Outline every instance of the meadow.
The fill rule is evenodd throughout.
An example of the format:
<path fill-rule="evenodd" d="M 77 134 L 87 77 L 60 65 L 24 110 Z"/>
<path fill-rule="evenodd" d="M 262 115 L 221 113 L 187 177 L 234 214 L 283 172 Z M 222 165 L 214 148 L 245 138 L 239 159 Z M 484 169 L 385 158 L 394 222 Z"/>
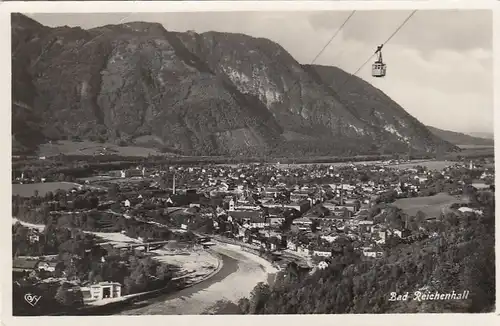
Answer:
<path fill-rule="evenodd" d="M 43 144 L 39 147 L 38 155 L 47 157 L 56 156 L 60 154 L 69 155 L 90 155 L 88 156 L 107 154 L 113 154 L 121 156 L 127 156 L 146 157 L 149 155 L 168 155 L 162 153 L 156 149 L 137 146 L 120 146 L 110 143 L 101 143 L 89 141 L 84 141 L 78 142 L 66 140 L 61 140 L 56 142 Z"/>
<path fill-rule="evenodd" d="M 461 149 L 492 149 L 495 147 L 492 145 L 456 145 Z"/>
<path fill-rule="evenodd" d="M 38 192 L 39 196 L 45 196 L 46 193 L 51 192 L 55 192 L 59 189 L 66 190 L 70 190 L 74 188 L 78 188 L 80 185 L 75 183 L 65 182 L 46 182 L 44 183 L 20 184 L 12 184 L 12 195 L 18 195 L 22 197 L 30 197 L 34 195 L 35 190 L 39 191 Z"/>
<path fill-rule="evenodd" d="M 446 193 L 440 193 L 433 196 L 406 198 L 396 200 L 393 205 L 401 209 L 407 214 L 411 216 L 415 216 L 419 210 L 425 213 L 429 217 L 439 217 L 441 213 L 445 213 L 453 203 L 461 203 L 465 200 L 450 195 Z"/>
<path fill-rule="evenodd" d="M 295 168 L 303 166 L 321 165 L 337 167 L 343 167 L 351 165 L 382 165 L 387 168 L 400 169 L 405 169 L 412 168 L 416 166 L 421 166 L 426 167 L 431 170 L 442 170 L 448 166 L 452 166 L 458 162 L 454 161 L 434 160 L 413 160 L 407 163 L 397 164 L 387 164 L 380 161 L 372 161 L 348 162 L 321 163 L 314 163 L 292 164 L 281 164 L 276 166 L 279 168 Z M 234 165 L 227 164 L 226 165 L 235 167 L 238 165 L 234 164 Z"/>
<path fill-rule="evenodd" d="M 452 166 L 460 162 L 455 161 L 435 160 L 434 160 L 430 160 L 426 161 L 413 161 L 409 163 L 404 163 L 396 165 L 390 165 L 389 167 L 397 169 L 405 169 L 412 168 L 416 166 L 422 166 L 427 168 L 427 169 L 440 171 L 446 168 L 447 167 Z"/>

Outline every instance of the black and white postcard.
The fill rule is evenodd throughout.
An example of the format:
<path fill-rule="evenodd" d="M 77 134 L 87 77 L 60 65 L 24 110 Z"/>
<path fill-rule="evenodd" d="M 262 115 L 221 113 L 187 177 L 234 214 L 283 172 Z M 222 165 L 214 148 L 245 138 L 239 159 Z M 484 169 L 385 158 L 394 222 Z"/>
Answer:
<path fill-rule="evenodd" d="M 150 3 L 140 7 L 129 2 L 64 4 L 8 2 L 2 8 L 11 42 L 4 42 L 10 86 L 4 89 L 11 125 L 6 147 L 10 152 L 11 187 L 5 185 L 5 220 L 5 263 L 8 316 L 235 315 L 365 315 L 364 326 L 386 314 L 447 314 L 494 313 L 496 299 L 493 44 L 494 8 L 480 1 L 476 7 L 463 4 L 432 6 L 419 1 L 394 4 L 328 4 L 295 2 L 284 4 L 238 2 L 201 5 Z"/>

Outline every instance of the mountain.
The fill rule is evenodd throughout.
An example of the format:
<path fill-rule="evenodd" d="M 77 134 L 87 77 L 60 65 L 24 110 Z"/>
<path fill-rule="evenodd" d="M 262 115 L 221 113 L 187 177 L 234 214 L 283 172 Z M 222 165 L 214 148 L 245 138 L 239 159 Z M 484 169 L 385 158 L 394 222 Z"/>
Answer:
<path fill-rule="evenodd" d="M 335 67 L 301 65 L 280 45 L 267 39 L 256 38 L 241 34 L 210 32 L 199 34 L 190 31 L 183 33 L 166 31 L 161 24 L 140 22 L 104 26 L 88 30 L 66 27 L 49 28 L 21 14 L 12 14 L 12 64 L 13 84 L 12 127 L 14 151 L 33 150 L 38 144 L 51 140 L 77 138 L 153 147 L 188 155 L 277 155 L 295 156 L 318 155 L 343 155 L 420 152 L 453 151 L 458 148 L 436 136 L 386 95 L 366 82 Z M 339 85 L 348 78 L 349 82 L 340 90 Z"/>
<path fill-rule="evenodd" d="M 441 138 L 446 141 L 456 145 L 465 145 L 494 146 L 494 140 L 485 138 L 475 137 L 462 133 L 444 130 L 429 126 L 426 127 L 436 136 Z"/>

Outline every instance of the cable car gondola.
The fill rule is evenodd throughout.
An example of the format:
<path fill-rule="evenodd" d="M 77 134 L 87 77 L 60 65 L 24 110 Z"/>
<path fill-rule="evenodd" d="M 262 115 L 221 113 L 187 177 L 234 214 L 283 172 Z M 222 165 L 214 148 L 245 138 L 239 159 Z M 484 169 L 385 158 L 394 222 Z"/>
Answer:
<path fill-rule="evenodd" d="M 375 50 L 375 54 L 378 54 L 378 59 L 373 63 L 372 68 L 372 76 L 375 77 L 384 77 L 386 74 L 386 65 L 387 64 L 383 63 L 381 49 L 382 51 L 383 44 L 379 46 L 378 46 L 376 52 Z"/>

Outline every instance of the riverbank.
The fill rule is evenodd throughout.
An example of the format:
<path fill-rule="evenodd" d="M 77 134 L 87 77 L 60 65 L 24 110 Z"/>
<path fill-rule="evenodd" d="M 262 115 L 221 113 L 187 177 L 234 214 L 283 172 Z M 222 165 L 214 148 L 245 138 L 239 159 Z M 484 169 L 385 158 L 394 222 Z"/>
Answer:
<path fill-rule="evenodd" d="M 211 251 L 212 250 L 206 250 L 214 258 L 215 262 L 214 267 L 209 269 L 212 271 L 203 274 L 199 272 L 194 271 L 195 274 L 189 273 L 173 278 L 172 281 L 176 283 L 175 285 L 169 284 L 163 288 L 150 291 L 127 295 L 117 298 L 112 298 L 100 300 L 92 302 L 87 306 L 82 309 L 89 313 L 92 313 L 92 308 L 97 307 L 102 307 L 106 306 L 111 307 L 112 304 L 120 304 L 124 305 L 132 303 L 134 301 L 144 300 L 153 296 L 167 293 L 170 291 L 180 290 L 188 288 L 205 281 L 217 274 L 221 269 L 223 265 L 222 259 L 219 254 Z M 154 257 L 158 259 L 163 257 Z"/>
<path fill-rule="evenodd" d="M 22 225 L 29 228 L 35 229 L 41 232 L 45 229 L 45 225 L 41 224 L 35 224 L 22 221 L 14 217 L 12 217 L 12 223 L 13 225 L 19 222 Z"/>
<path fill-rule="evenodd" d="M 198 315 L 206 313 L 220 300 L 235 302 L 244 297 L 248 297 L 257 283 L 262 282 L 267 282 L 270 274 L 275 274 L 279 271 L 273 267 L 270 262 L 251 253 L 243 251 L 240 247 L 228 244 L 218 244 L 212 247 L 213 251 L 221 255 L 223 260 L 223 266 L 217 274 L 206 281 L 185 289 L 140 303 L 134 304 L 132 308 L 125 310 L 117 314 L 124 315 Z"/>
<path fill-rule="evenodd" d="M 202 283 L 216 276 L 221 270 L 224 265 L 223 260 L 217 252 L 213 252 L 209 249 L 212 255 L 217 258 L 217 265 L 211 272 L 193 281 L 189 281 L 182 277 L 173 279 L 168 285 L 162 288 L 150 291 L 127 295 L 117 298 L 111 298 L 92 302 L 91 304 L 69 311 L 53 314 L 50 316 L 67 316 L 90 315 L 111 315 L 119 313 L 136 304 L 140 305 L 148 300 L 154 300 L 160 296 L 171 295 L 190 288 Z"/>
<path fill-rule="evenodd" d="M 170 244 L 160 249 L 153 250 L 147 253 L 154 259 L 164 264 L 176 266 L 176 270 L 175 275 L 172 280 L 168 285 L 156 290 L 126 295 L 116 298 L 109 298 L 101 300 L 87 302 L 85 306 L 61 313 L 55 315 L 83 315 L 88 314 L 93 315 L 108 314 L 108 311 L 118 309 L 135 301 L 148 299 L 159 295 L 166 294 L 181 290 L 203 282 L 216 275 L 223 267 L 222 259 L 220 254 L 210 249 L 204 249 L 200 246 L 185 247 L 174 244 Z M 130 243 L 143 243 L 138 239 L 132 238 L 118 232 L 110 233 L 83 231 L 96 236 L 104 240 L 104 242 L 118 248 L 126 245 Z M 12 217 L 12 223 L 20 222 L 24 226 L 37 229 L 42 232 L 46 225 L 41 225 L 24 222 Z M 35 258 L 33 257 L 23 257 L 26 258 Z"/>
<path fill-rule="evenodd" d="M 262 259 L 270 263 L 275 269 L 280 270 L 281 268 L 273 259 L 266 255 L 261 255 L 258 247 L 250 244 L 239 241 L 218 236 L 212 236 L 213 240 L 217 242 L 231 245 L 235 246 L 244 251 L 249 252 Z M 300 261 L 304 265 L 312 268 L 313 264 L 310 256 L 305 255 L 301 255 L 297 253 L 287 249 L 282 252 L 285 257 L 289 257 L 296 261 Z"/>
<path fill-rule="evenodd" d="M 244 297 L 248 297 L 258 282 L 271 283 L 279 270 L 272 262 L 260 256 L 258 250 L 250 250 L 239 244 L 226 244 L 217 241 L 216 245 L 204 251 L 220 259 L 211 258 L 212 262 L 217 261 L 216 267 L 212 269 L 207 266 L 204 277 L 196 272 L 196 268 L 203 259 L 195 256 L 181 255 L 176 258 L 174 251 L 169 255 L 152 256 L 167 263 L 174 263 L 181 260 L 184 265 L 184 277 L 177 278 L 167 286 L 157 290 L 125 296 L 115 301 L 110 300 L 75 310 L 64 312 L 56 315 L 113 315 L 118 314 L 129 315 L 160 314 L 164 315 L 175 314 L 200 314 L 207 313 L 220 300 L 235 302 Z M 105 238 L 115 245 L 132 241 L 123 235 L 99 233 L 95 235 Z M 172 248 L 162 248 L 167 251 Z M 162 254 L 163 252 L 156 252 L 156 254 Z M 153 254 L 158 250 L 152 250 Z"/>

